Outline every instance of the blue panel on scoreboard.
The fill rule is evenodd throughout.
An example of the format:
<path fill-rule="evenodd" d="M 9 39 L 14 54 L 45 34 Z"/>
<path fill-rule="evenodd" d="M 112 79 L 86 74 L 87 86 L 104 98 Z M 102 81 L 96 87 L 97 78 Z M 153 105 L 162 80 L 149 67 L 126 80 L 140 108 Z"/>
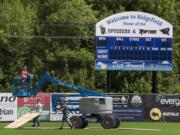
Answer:
<path fill-rule="evenodd" d="M 135 70 L 156 71 L 171 71 L 172 69 L 172 38 L 163 38 L 137 37 L 96 37 L 96 69 L 120 70 Z"/>

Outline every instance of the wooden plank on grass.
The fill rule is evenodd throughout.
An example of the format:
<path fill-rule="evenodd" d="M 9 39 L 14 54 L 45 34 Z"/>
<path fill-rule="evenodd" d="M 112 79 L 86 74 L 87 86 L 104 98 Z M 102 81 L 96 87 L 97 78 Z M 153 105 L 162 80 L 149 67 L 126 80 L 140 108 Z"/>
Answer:
<path fill-rule="evenodd" d="M 13 122 L 6 126 L 5 128 L 16 128 L 20 127 L 31 120 L 41 114 L 36 112 L 35 112 L 31 112 L 26 114 L 25 115 Z"/>

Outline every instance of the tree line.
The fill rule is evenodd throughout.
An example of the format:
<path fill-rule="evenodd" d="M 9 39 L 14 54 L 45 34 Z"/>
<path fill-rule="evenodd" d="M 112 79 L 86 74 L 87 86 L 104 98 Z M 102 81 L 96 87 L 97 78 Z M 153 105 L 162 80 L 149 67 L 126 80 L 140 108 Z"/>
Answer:
<path fill-rule="evenodd" d="M 177 0 L 114 0 L 0 0 L 0 92 L 9 92 L 12 88 L 12 78 L 20 74 L 21 68 L 25 65 L 27 66 L 30 72 L 34 74 L 35 84 L 37 83 L 42 73 L 47 71 L 52 75 L 61 80 L 77 85 L 102 92 L 106 91 L 107 85 L 106 80 L 107 78 L 106 71 L 96 71 L 94 66 L 95 60 L 95 41 L 94 37 L 95 31 L 95 23 L 106 17 L 119 12 L 128 11 L 140 11 L 154 14 L 168 21 L 173 24 L 174 28 L 173 55 L 173 72 L 158 72 L 158 88 L 161 93 L 180 93 L 180 26 L 180 2 Z M 137 92 L 140 93 L 151 93 L 152 72 L 115 71 L 111 71 L 112 80 L 111 84 L 112 92 L 131 93 Z M 73 92 L 73 91 L 57 87 L 49 84 L 45 84 L 42 89 L 43 91 L 56 92 Z"/>

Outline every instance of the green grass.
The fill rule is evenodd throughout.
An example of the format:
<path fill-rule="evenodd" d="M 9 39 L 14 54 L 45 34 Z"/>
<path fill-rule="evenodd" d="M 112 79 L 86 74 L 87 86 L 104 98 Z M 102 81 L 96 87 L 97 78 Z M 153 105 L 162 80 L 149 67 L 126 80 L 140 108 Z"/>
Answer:
<path fill-rule="evenodd" d="M 41 122 L 41 127 L 37 128 L 35 128 L 31 127 L 32 123 L 29 122 L 22 127 L 17 129 L 5 129 L 4 126 L 5 126 L 9 123 L 0 123 L 0 135 L 59 135 L 57 134 L 62 135 L 178 135 L 180 132 L 180 123 L 168 123 L 148 122 L 122 122 L 120 128 L 118 129 L 104 129 L 99 125 L 101 124 L 94 124 L 90 123 L 87 128 L 88 129 L 69 129 L 67 125 L 65 125 L 65 129 L 61 130 L 58 129 L 58 128 L 60 124 L 59 122 Z M 160 131 L 139 130 L 131 130 L 126 128 L 149 129 L 155 129 Z"/>

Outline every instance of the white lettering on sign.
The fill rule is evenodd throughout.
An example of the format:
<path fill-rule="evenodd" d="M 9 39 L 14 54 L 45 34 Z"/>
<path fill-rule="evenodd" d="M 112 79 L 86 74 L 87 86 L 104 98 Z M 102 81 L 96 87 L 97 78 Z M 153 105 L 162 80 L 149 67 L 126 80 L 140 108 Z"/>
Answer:
<path fill-rule="evenodd" d="M 167 48 L 168 51 L 172 51 L 172 48 Z"/>
<path fill-rule="evenodd" d="M 145 38 L 145 41 L 151 41 L 153 39 L 151 38 Z"/>
<path fill-rule="evenodd" d="M 139 38 L 129 38 L 130 41 L 139 41 Z"/>
<path fill-rule="evenodd" d="M 166 51 L 166 48 L 160 48 L 161 51 Z"/>
<path fill-rule="evenodd" d="M 100 59 L 107 59 L 108 57 L 108 55 L 97 55 L 97 58 Z"/>
<path fill-rule="evenodd" d="M 158 50 L 158 48 L 156 47 L 152 47 L 152 50 Z"/>
<path fill-rule="evenodd" d="M 108 53 L 108 50 L 106 49 L 99 49 L 98 48 L 97 53 Z"/>
<path fill-rule="evenodd" d="M 121 37 L 117 37 L 116 40 L 118 41 L 122 41 L 125 40 Z"/>
<path fill-rule="evenodd" d="M 173 105 L 180 106 L 180 99 L 173 99 L 170 98 L 166 99 L 161 99 L 160 102 L 162 105 Z"/>
<path fill-rule="evenodd" d="M 166 38 L 162 38 L 161 41 L 162 42 L 166 42 L 167 41 Z"/>
<path fill-rule="evenodd" d="M 168 116 L 179 117 L 180 116 L 178 112 L 163 112 L 163 116 Z"/>
<path fill-rule="evenodd" d="M 128 69 L 132 69 L 137 70 L 144 69 L 145 67 L 145 63 L 138 63 L 124 62 L 118 63 L 120 62 L 112 62 L 112 68 L 115 69 L 124 69 L 124 68 Z"/>
<path fill-rule="evenodd" d="M 106 40 L 106 37 L 99 37 L 99 40 Z"/>

